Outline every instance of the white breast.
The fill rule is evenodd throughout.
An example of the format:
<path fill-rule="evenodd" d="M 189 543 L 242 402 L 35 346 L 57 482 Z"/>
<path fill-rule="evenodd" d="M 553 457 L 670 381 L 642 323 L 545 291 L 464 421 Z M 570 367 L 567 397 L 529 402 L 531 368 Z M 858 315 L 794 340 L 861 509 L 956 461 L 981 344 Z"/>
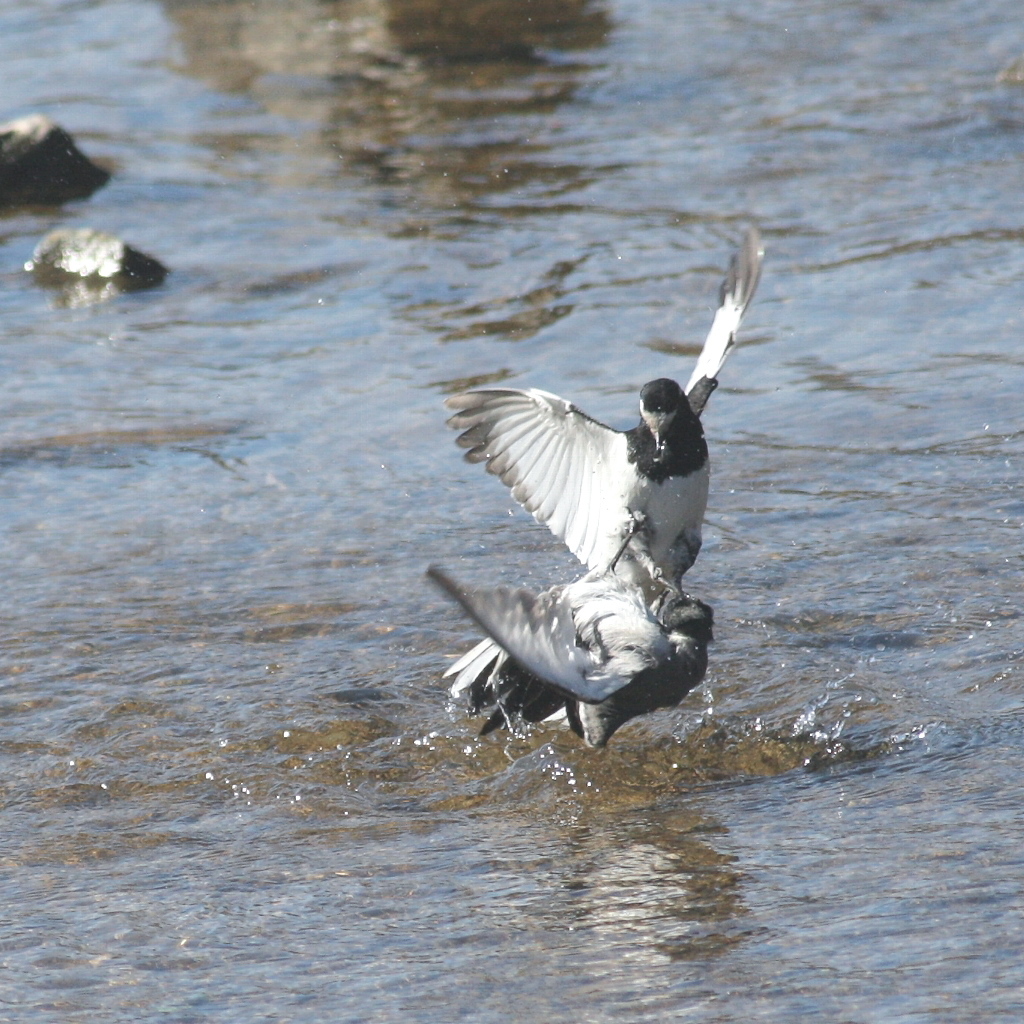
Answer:
<path fill-rule="evenodd" d="M 709 472 L 706 464 L 701 469 L 684 477 L 670 478 L 659 484 L 648 484 L 649 490 L 646 507 L 648 522 L 655 528 L 650 545 L 651 554 L 656 564 L 667 571 L 673 567 L 666 563 L 671 549 L 682 535 L 699 544 L 709 491 Z"/>

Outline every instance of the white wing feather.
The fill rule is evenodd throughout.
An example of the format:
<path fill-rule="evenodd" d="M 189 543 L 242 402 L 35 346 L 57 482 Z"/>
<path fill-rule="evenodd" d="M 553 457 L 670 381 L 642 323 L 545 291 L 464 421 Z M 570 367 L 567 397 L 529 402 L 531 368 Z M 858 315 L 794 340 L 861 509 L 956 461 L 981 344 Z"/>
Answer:
<path fill-rule="evenodd" d="M 455 677 L 450 689 L 452 697 L 458 697 L 468 690 L 486 669 L 495 670 L 499 658 L 502 662 L 507 656 L 500 646 L 488 637 L 481 641 L 449 667 L 441 678 Z"/>
<path fill-rule="evenodd" d="M 590 418 L 568 401 L 540 389 L 488 389 L 462 393 L 446 399 L 446 405 L 455 411 L 448 424 L 463 432 L 458 440 L 470 462 L 486 461 L 488 471 L 498 476 L 511 489 L 512 497 L 569 547 L 588 568 L 606 570 L 624 538 L 626 501 L 622 467 L 628 466 L 625 435 Z"/>
<path fill-rule="evenodd" d="M 720 304 L 694 370 L 685 388 L 687 395 L 702 378 L 716 379 L 735 343 L 735 336 L 747 307 L 755 292 L 760 278 L 764 252 L 757 228 L 750 228 L 739 251 L 732 258 L 727 276 L 720 289 Z"/>

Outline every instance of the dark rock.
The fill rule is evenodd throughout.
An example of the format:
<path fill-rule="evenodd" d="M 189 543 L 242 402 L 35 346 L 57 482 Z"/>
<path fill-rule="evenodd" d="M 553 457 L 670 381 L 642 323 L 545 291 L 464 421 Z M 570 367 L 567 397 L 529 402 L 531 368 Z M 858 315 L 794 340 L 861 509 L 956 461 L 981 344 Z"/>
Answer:
<path fill-rule="evenodd" d="M 29 204 L 58 204 L 71 199 L 88 196 L 110 179 L 110 173 L 90 161 L 78 148 L 70 135 L 44 115 L 34 114 L 0 125 L 0 207 Z"/>
<path fill-rule="evenodd" d="M 25 264 L 25 269 L 32 272 L 40 284 L 66 292 L 68 304 L 79 305 L 102 300 L 124 292 L 152 287 L 162 283 L 168 272 L 159 261 L 133 248 L 114 236 L 88 228 L 75 229 L 58 229 L 45 236 L 36 248 L 32 260 Z"/>

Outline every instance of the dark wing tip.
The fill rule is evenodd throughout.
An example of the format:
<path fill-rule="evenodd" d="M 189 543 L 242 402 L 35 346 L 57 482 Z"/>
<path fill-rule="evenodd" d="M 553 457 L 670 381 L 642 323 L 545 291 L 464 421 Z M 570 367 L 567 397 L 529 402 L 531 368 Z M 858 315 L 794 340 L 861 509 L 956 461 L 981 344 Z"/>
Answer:
<path fill-rule="evenodd" d="M 479 420 L 475 417 L 471 415 L 465 410 L 460 410 L 446 420 L 446 425 L 452 429 L 461 430 L 478 424 Z"/>
<path fill-rule="evenodd" d="M 471 603 L 469 593 L 452 579 L 443 569 L 436 565 L 430 565 L 425 572 L 426 577 L 440 590 L 447 596 L 461 607 L 465 613 L 475 620 L 477 618 Z"/>
<path fill-rule="evenodd" d="M 754 225 L 748 229 L 738 256 L 739 290 L 738 300 L 744 309 L 750 303 L 757 289 L 761 276 L 764 254 L 764 250 L 760 233 Z"/>
<path fill-rule="evenodd" d="M 432 565 L 427 568 L 425 575 L 435 586 L 460 605 L 466 608 L 467 592 L 458 584 L 442 569 L 436 565 Z"/>
<path fill-rule="evenodd" d="M 516 389 L 506 388 L 479 388 L 460 392 L 449 396 L 444 399 L 444 404 L 447 408 L 460 412 L 470 410 L 478 410 L 492 402 L 511 396 L 525 394 Z"/>
<path fill-rule="evenodd" d="M 479 404 L 480 400 L 478 396 L 481 392 L 467 391 L 454 394 L 444 398 L 444 404 L 446 408 L 459 411 L 474 407 Z"/>
<path fill-rule="evenodd" d="M 716 378 L 704 377 L 700 378 L 687 395 L 687 399 L 691 409 L 696 416 L 700 417 L 711 395 L 720 384 Z"/>
<path fill-rule="evenodd" d="M 757 227 L 752 226 L 747 229 L 741 248 L 731 257 L 729 269 L 720 289 L 720 306 L 730 297 L 744 311 L 754 295 L 760 280 L 764 254 L 764 250 L 760 233 Z"/>
<path fill-rule="evenodd" d="M 455 441 L 458 446 L 466 448 L 476 447 L 488 444 L 490 437 L 489 426 L 485 423 L 464 420 L 461 415 L 453 416 L 447 423 L 454 429 L 466 428 Z"/>

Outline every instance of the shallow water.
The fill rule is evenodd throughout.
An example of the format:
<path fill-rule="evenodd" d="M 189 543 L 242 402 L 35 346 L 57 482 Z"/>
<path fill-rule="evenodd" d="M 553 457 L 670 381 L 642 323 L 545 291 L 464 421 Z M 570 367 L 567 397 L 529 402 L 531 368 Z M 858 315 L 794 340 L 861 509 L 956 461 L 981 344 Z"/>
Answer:
<path fill-rule="evenodd" d="M 653 0 L 548 3 L 435 5 L 427 0 L 165 4 L 130 1 L 0 5 L 4 118 L 47 112 L 116 175 L 87 201 L 0 214 L 0 419 L 5 627 L 0 644 L 0 790 L 3 800 L 0 1020 L 335 1021 L 1017 1021 L 1024 1013 L 1024 879 L 1021 482 L 1024 90 L 998 77 L 1024 50 L 1024 25 L 1011 2 L 695 4 Z M 709 323 L 726 259 L 748 223 L 760 224 L 768 253 L 762 285 L 705 419 L 715 469 L 703 552 L 687 583 L 717 611 L 708 681 L 677 710 L 632 723 L 597 753 L 552 727 L 519 738 L 475 737 L 479 723 L 446 704 L 440 672 L 475 636 L 421 577 L 431 561 L 469 582 L 545 585 L 574 575 L 568 556 L 482 472 L 461 462 L 444 423 L 443 396 L 465 384 L 500 380 L 554 390 L 618 427 L 633 424 L 638 387 L 659 374 L 686 378 Z M 57 225 L 111 230 L 173 268 L 162 288 L 104 301 L 41 290 L 21 268 L 40 237 Z"/>

